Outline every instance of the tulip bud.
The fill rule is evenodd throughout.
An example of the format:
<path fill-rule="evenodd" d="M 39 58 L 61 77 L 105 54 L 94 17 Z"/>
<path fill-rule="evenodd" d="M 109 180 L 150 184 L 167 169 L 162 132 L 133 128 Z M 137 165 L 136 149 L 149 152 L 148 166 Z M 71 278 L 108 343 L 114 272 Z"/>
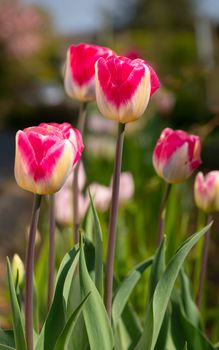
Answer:
<path fill-rule="evenodd" d="M 81 43 L 78 45 L 71 45 L 67 52 L 67 56 L 65 72 L 64 83 L 65 88 L 67 95 L 72 98 L 82 102 L 86 102 L 90 101 L 95 100 L 95 71 L 94 66 L 97 60 L 101 57 L 107 57 L 114 52 L 107 48 L 99 46 Z"/>
<path fill-rule="evenodd" d="M 26 128 L 22 131 L 18 131 L 16 135 L 15 179 L 20 187 L 31 192 L 42 195 L 45 194 L 51 194 L 59 190 L 72 170 L 74 166 L 80 158 L 83 148 L 83 144 L 81 136 L 78 130 L 72 128 L 69 123 L 59 124 L 49 124 L 43 123 L 38 126 Z"/>
<path fill-rule="evenodd" d="M 12 263 L 12 273 L 14 281 L 18 283 L 19 286 L 21 286 L 23 282 L 24 278 L 24 265 L 21 259 L 18 254 L 16 254 L 13 256 Z"/>
<path fill-rule="evenodd" d="M 190 135 L 184 131 L 178 130 L 175 131 L 169 128 L 163 130 L 154 150 L 153 155 L 153 165 L 158 175 L 170 184 L 182 182 L 188 178 L 193 172 L 201 163 L 200 155 L 201 151 L 201 145 L 199 137 L 194 135 Z"/>
<path fill-rule="evenodd" d="M 148 104 L 150 96 L 154 93 L 159 86 L 158 78 L 152 68 L 144 61 L 140 59 L 136 59 L 132 60 L 126 57 L 119 57 L 114 55 L 107 58 L 101 58 L 97 61 L 95 66 L 96 84 L 96 96 L 98 108 L 104 117 L 115 120 L 121 123 L 127 123 L 138 119 L 144 112 Z"/>
<path fill-rule="evenodd" d="M 219 211 L 219 171 L 211 171 L 204 176 L 202 172 L 199 172 L 196 177 L 194 185 L 194 196 L 197 207 L 208 213 Z"/>

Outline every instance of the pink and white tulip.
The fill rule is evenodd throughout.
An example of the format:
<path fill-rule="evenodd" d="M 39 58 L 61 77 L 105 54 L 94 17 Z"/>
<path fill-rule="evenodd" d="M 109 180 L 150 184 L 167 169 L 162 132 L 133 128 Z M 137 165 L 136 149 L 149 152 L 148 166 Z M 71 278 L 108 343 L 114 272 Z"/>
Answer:
<path fill-rule="evenodd" d="M 72 128 L 70 124 L 66 123 L 61 124 L 51 123 L 49 124 L 43 123 L 38 126 L 27 128 L 23 130 L 19 130 L 16 135 L 15 179 L 20 187 L 26 190 L 40 195 L 51 194 L 59 190 L 62 186 L 75 165 L 79 160 L 84 147 L 82 139 L 78 130 Z"/>
<path fill-rule="evenodd" d="M 202 172 L 199 172 L 196 177 L 194 185 L 194 196 L 197 207 L 208 213 L 219 211 L 219 171 L 211 171 L 204 176 Z"/>
<path fill-rule="evenodd" d="M 95 45 L 90 45 L 82 43 L 76 45 L 71 45 L 67 52 L 67 56 L 64 81 L 65 90 L 68 96 L 81 102 L 86 102 L 90 101 L 95 100 L 95 69 L 94 67 L 97 60 L 101 57 L 105 58 L 113 54 L 113 51 L 107 48 Z"/>
<path fill-rule="evenodd" d="M 158 175 L 170 184 L 183 182 L 185 180 L 190 177 L 193 172 L 201 163 L 200 152 L 201 154 L 201 145 L 199 137 L 194 135 L 190 135 L 184 131 L 180 130 L 175 131 L 169 128 L 163 130 L 154 150 L 153 155 L 153 165 Z"/>
<path fill-rule="evenodd" d="M 113 55 L 107 58 L 100 58 L 95 65 L 96 85 L 96 97 L 98 108 L 104 117 L 115 120 L 121 123 L 127 123 L 137 120 L 144 112 L 148 104 L 150 97 L 160 86 L 158 78 L 152 68 L 144 60 L 138 59 L 132 60 L 126 57 L 118 56 Z"/>

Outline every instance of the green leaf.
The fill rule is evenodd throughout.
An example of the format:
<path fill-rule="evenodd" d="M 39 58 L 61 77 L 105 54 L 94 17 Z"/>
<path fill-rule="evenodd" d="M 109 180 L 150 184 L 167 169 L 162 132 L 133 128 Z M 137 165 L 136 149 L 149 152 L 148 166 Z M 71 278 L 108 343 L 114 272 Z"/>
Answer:
<path fill-rule="evenodd" d="M 113 301 L 112 314 L 114 328 L 116 328 L 118 322 L 124 309 L 133 290 L 146 268 L 150 266 L 152 264 L 153 258 L 149 258 L 136 266 L 128 275 L 125 279 L 120 285 L 117 290 Z"/>
<path fill-rule="evenodd" d="M 0 344 L 0 350 L 16 350 L 16 349 L 6 345 L 2 344 Z"/>
<path fill-rule="evenodd" d="M 5 345 L 12 347 L 15 347 L 14 336 L 13 330 L 7 330 L 7 331 L 0 328 L 0 344 Z"/>
<path fill-rule="evenodd" d="M 81 294 L 83 299 L 90 291 L 91 294 L 83 309 L 83 313 L 90 346 L 91 350 L 95 350 L 99 349 L 104 350 L 112 350 L 114 344 L 112 331 L 107 313 L 101 297 L 92 280 L 89 275 L 86 264 L 82 240 L 81 237 L 80 248 L 80 255 L 79 264 L 80 280 Z"/>
<path fill-rule="evenodd" d="M 186 240 L 177 251 L 168 264 L 157 285 L 154 292 L 153 296 L 146 314 L 146 319 L 143 333 L 137 346 L 136 350 L 153 350 L 156 344 L 161 327 L 171 294 L 177 277 L 180 269 L 185 259 L 189 252 L 196 243 L 209 229 L 212 223 L 203 229 Z"/>
<path fill-rule="evenodd" d="M 150 274 L 149 283 L 149 303 L 154 293 L 154 291 L 161 276 L 165 269 L 165 248 L 166 250 L 165 241 L 165 236 L 156 252 L 152 265 Z"/>
<path fill-rule="evenodd" d="M 95 283 L 96 287 L 102 297 L 103 291 L 103 247 L 102 232 L 98 216 L 95 208 L 94 205 L 90 191 L 89 190 L 89 194 L 92 211 L 94 219 L 94 223 L 95 243 Z"/>
<path fill-rule="evenodd" d="M 187 343 L 186 341 L 184 348 L 182 349 L 184 350 L 188 350 Z"/>
<path fill-rule="evenodd" d="M 83 300 L 80 304 L 75 310 L 72 314 L 65 326 L 65 327 L 62 332 L 58 339 L 56 344 L 54 350 L 65 350 L 67 347 L 75 325 L 77 321 L 78 317 L 82 310 L 84 305 L 86 302 L 90 294 L 88 294 Z"/>
<path fill-rule="evenodd" d="M 213 350 L 214 347 L 207 338 L 201 331 L 200 329 L 195 327 L 186 317 L 184 313 L 183 309 L 180 304 L 180 301 L 176 301 L 175 298 L 172 302 L 172 311 L 171 332 L 172 338 L 177 350 L 178 349 L 182 349 L 186 341 L 187 343 L 188 349 L 209 350 Z"/>
<path fill-rule="evenodd" d="M 85 232 L 86 238 L 92 242 L 93 242 L 93 230 L 94 222 L 93 211 L 90 203 L 88 210 L 87 211 L 85 223 Z"/>
<path fill-rule="evenodd" d="M 180 274 L 181 294 L 182 303 L 184 310 L 186 316 L 193 325 L 197 327 L 200 327 L 200 320 L 199 311 L 194 301 L 193 301 L 191 293 L 190 288 L 189 280 L 183 269 L 181 269 Z"/>
<path fill-rule="evenodd" d="M 14 336 L 16 348 L 18 350 L 26 350 L 27 346 L 25 338 L 23 325 L 21 313 L 18 302 L 14 285 L 10 263 L 8 257 L 7 259 L 7 275 L 9 288 L 10 296 L 10 300 L 12 312 L 12 320 L 13 324 Z"/>
<path fill-rule="evenodd" d="M 64 328 L 66 323 L 64 302 L 63 295 L 64 286 L 67 274 L 73 263 L 78 254 L 79 250 L 78 246 L 75 246 L 70 252 L 66 254 L 62 262 L 58 272 L 56 286 L 53 301 L 50 310 L 37 342 L 35 350 L 53 350 L 57 340 Z"/>

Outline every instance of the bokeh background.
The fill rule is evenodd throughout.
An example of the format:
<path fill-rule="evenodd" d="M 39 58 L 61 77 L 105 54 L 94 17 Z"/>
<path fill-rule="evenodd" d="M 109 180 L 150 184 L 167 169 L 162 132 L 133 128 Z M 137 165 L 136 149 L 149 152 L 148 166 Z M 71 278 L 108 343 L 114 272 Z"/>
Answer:
<path fill-rule="evenodd" d="M 31 208 L 31 195 L 18 188 L 15 182 L 13 173 L 14 157 L 14 139 L 16 130 L 47 121 L 68 121 L 77 126 L 78 104 L 67 97 L 63 88 L 63 74 L 66 51 L 71 43 L 86 42 L 110 47 L 119 54 L 145 58 L 154 67 L 160 79 L 162 87 L 153 97 L 149 107 L 141 120 L 128 127 L 124 149 L 123 171 L 131 172 L 134 182 L 134 192 L 129 200 L 121 205 L 120 210 L 116 265 L 117 273 L 122 278 L 133 265 L 153 253 L 156 243 L 157 220 L 164 184 L 156 175 L 152 167 L 151 159 L 154 145 L 163 127 L 181 128 L 193 133 L 199 134 L 203 141 L 202 170 L 207 171 L 219 168 L 219 0 L 110 0 L 82 0 L 78 1 L 64 0 L 0 0 L 0 273 L 0 324 L 7 325 L 9 312 L 5 284 L 5 255 L 12 256 L 16 250 L 24 260 L 26 243 L 25 237 Z M 89 104 L 85 141 L 84 165 L 86 176 L 83 192 L 93 181 L 109 187 L 113 166 L 116 128 L 115 124 L 104 120 L 97 110 L 95 103 Z M 166 228 L 168 244 L 167 256 L 170 257 L 180 242 L 204 223 L 204 216 L 195 209 L 193 198 L 193 178 L 186 183 L 173 188 L 169 203 Z M 211 239 L 207 280 L 202 308 L 206 331 L 214 342 L 219 336 L 219 264 L 218 260 L 219 240 L 219 218 L 215 214 L 215 223 Z M 195 296 L 200 265 L 201 242 L 192 254 L 186 268 L 194 283 L 192 292 Z M 143 314 L 144 303 L 141 299 L 146 287 L 142 283 L 132 298 L 139 312 Z M 108 211 L 100 207 L 100 216 L 106 241 L 107 233 Z M 39 256 L 47 226 L 41 223 L 41 242 L 38 249 Z M 59 225 L 59 242 L 65 239 L 65 227 Z M 129 189 L 130 183 L 123 183 L 123 190 Z"/>

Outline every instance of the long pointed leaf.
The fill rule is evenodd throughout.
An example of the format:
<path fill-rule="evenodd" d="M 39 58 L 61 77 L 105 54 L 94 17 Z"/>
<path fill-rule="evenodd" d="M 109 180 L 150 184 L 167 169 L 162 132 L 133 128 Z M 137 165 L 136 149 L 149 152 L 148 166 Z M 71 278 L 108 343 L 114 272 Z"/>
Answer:
<path fill-rule="evenodd" d="M 89 293 L 83 300 L 80 304 L 75 310 L 72 314 L 65 326 L 65 327 L 62 332 L 58 339 L 56 344 L 54 350 L 64 350 L 67 348 L 69 340 L 71 336 L 75 325 L 78 318 L 83 308 L 83 307 L 87 300 L 89 296 Z"/>
<path fill-rule="evenodd" d="M 102 232 L 99 220 L 90 192 L 89 192 L 91 207 L 94 219 L 94 223 L 95 243 L 95 284 L 101 296 L 102 296 L 103 290 L 103 262 L 102 264 L 103 258 L 103 247 Z"/>
<path fill-rule="evenodd" d="M 18 302 L 14 285 L 10 263 L 8 257 L 7 260 L 7 272 L 8 282 L 9 286 L 10 298 L 12 313 L 13 328 L 14 332 L 14 336 L 16 348 L 18 350 L 26 350 L 27 348 L 26 340 L 25 338 L 23 325 L 21 313 Z"/>
<path fill-rule="evenodd" d="M 149 303 L 154 293 L 154 291 L 161 276 L 165 269 L 165 252 L 166 248 L 165 243 L 165 236 L 164 238 L 156 252 L 152 265 L 150 274 L 149 283 Z"/>
<path fill-rule="evenodd" d="M 0 350 L 16 350 L 16 349 L 6 345 L 2 344 L 0 344 Z"/>
<path fill-rule="evenodd" d="M 153 258 L 149 258 L 136 266 L 129 274 L 126 278 L 121 284 L 117 290 L 113 302 L 112 314 L 114 327 L 116 327 L 118 322 L 132 292 L 137 283 L 141 277 L 146 268 L 150 266 L 152 264 Z"/>
<path fill-rule="evenodd" d="M 65 311 L 63 295 L 64 286 L 67 274 L 79 252 L 78 246 L 75 246 L 70 252 L 66 254 L 61 264 L 60 268 L 58 272 L 56 285 L 55 292 L 52 304 L 48 315 L 37 342 L 35 350 L 53 350 L 54 347 L 59 336 L 63 330 L 65 326 L 66 321 L 65 316 Z"/>
<path fill-rule="evenodd" d="M 170 261 L 160 279 L 157 285 L 151 302 L 148 311 L 146 315 L 146 320 L 144 330 L 141 338 L 137 346 L 136 350 L 153 350 L 155 346 L 160 330 L 167 307 L 176 279 L 184 261 L 189 252 L 196 243 L 209 229 L 212 223 L 197 233 L 193 235 L 182 244 Z"/>
<path fill-rule="evenodd" d="M 79 266 L 80 278 L 81 294 L 83 299 L 90 291 L 91 294 L 83 309 L 83 313 L 90 346 L 91 350 L 95 350 L 99 349 L 104 350 L 112 350 L 114 344 L 112 331 L 107 313 L 101 297 L 93 282 L 88 273 L 85 258 L 82 240 L 81 237 Z"/>

